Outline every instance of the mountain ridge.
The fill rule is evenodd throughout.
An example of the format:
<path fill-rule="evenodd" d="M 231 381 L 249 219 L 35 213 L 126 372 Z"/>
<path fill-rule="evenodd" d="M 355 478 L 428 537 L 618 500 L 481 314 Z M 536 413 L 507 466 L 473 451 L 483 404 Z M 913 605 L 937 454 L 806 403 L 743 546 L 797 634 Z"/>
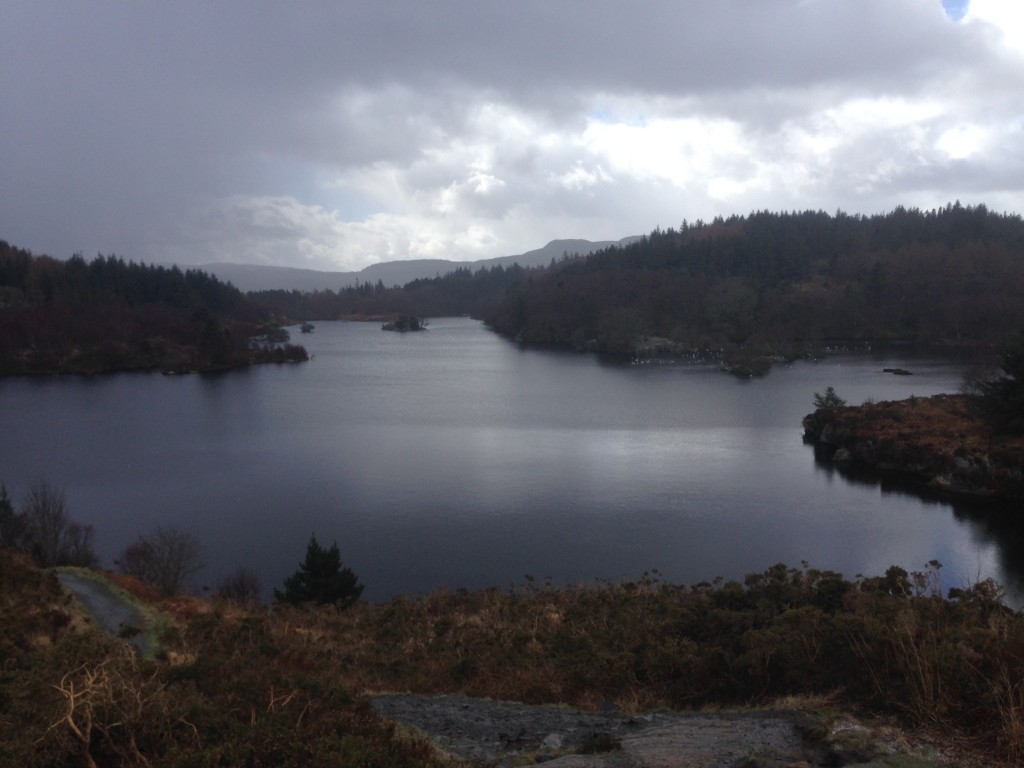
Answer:
<path fill-rule="evenodd" d="M 622 246 L 639 240 L 641 236 L 628 236 L 618 240 L 604 241 L 591 241 L 583 239 L 555 239 L 540 248 L 519 254 L 471 261 L 456 261 L 444 259 L 419 259 L 377 263 L 356 271 L 326 271 L 303 268 L 224 262 L 201 264 L 198 268 L 245 291 L 254 291 L 280 289 L 305 291 L 334 290 L 357 284 L 383 282 L 386 287 L 400 286 L 417 279 L 431 278 L 466 268 L 476 271 L 500 265 L 507 266 L 516 263 L 523 267 L 546 265 L 553 259 L 558 260 L 565 254 L 587 254 L 613 246 Z"/>

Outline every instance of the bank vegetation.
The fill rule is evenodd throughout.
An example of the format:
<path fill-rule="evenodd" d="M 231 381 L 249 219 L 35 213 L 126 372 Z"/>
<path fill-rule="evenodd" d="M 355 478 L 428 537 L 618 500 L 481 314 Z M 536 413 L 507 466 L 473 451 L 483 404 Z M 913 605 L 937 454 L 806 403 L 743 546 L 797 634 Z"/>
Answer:
<path fill-rule="evenodd" d="M 235 288 L 199 270 L 185 270 L 127 262 L 115 256 L 98 256 L 90 261 L 77 254 L 66 260 L 40 256 L 0 241 L 0 376 L 9 375 L 157 370 L 166 372 L 219 371 L 256 363 L 304 361 L 309 357 L 301 346 L 291 345 L 279 319 Z"/>
<path fill-rule="evenodd" d="M 988 580 L 944 591 L 938 562 L 912 573 L 894 566 L 881 576 L 849 579 L 833 572 L 779 565 L 739 580 L 675 586 L 650 573 L 637 581 L 560 587 L 532 582 L 510 589 L 441 591 L 374 604 L 358 602 L 348 607 L 277 604 L 272 608 L 177 596 L 172 599 L 128 576 L 106 575 L 167 616 L 154 658 L 140 658 L 129 645 L 89 628 L 49 571 L 37 569 L 23 554 L 0 551 L 0 575 L 6 588 L 0 610 L 0 763 L 15 765 L 413 765 L 440 765 L 428 743 L 402 732 L 373 712 L 363 695 L 379 691 L 452 692 L 537 703 L 562 703 L 594 708 L 611 701 L 626 710 L 768 705 L 779 700 L 805 702 L 820 712 L 853 710 L 863 716 L 889 719 L 939 735 L 947 748 L 981 756 L 991 765 L 1024 759 L 1024 619 L 1002 603 L 1000 587 Z"/>

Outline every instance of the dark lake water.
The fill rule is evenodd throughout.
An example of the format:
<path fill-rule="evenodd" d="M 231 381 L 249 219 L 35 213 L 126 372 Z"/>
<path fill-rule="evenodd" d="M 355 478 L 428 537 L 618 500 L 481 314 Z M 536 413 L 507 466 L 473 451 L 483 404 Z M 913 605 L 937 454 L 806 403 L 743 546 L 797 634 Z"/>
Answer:
<path fill-rule="evenodd" d="M 561 582 L 634 579 L 653 568 L 675 583 L 739 577 L 781 562 L 876 576 L 894 563 L 913 571 L 938 558 L 946 588 L 993 576 L 1018 593 L 1021 582 L 1020 536 L 994 516 L 872 482 L 851 481 L 816 462 L 799 426 L 816 393 L 831 385 L 851 403 L 958 391 L 965 363 L 924 357 L 847 355 L 777 367 L 761 380 L 742 381 L 707 366 L 608 363 L 593 356 L 521 348 L 468 319 L 434 319 L 425 334 L 383 333 L 376 324 L 324 323 L 299 339 L 316 356 L 309 364 L 259 367 L 217 376 L 114 375 L 101 377 L 0 380 L 0 478 L 17 501 L 34 477 L 64 487 L 71 516 L 96 528 L 98 549 L 106 566 L 137 536 L 165 523 L 196 531 L 208 551 L 201 583 L 212 584 L 242 564 L 256 570 L 268 591 L 296 569 L 312 531 L 325 545 L 337 539 L 344 559 L 359 575 L 371 600 L 450 587 L 508 586 L 529 576 Z M 901 378 L 880 372 L 884 366 L 908 367 L 915 375 Z"/>

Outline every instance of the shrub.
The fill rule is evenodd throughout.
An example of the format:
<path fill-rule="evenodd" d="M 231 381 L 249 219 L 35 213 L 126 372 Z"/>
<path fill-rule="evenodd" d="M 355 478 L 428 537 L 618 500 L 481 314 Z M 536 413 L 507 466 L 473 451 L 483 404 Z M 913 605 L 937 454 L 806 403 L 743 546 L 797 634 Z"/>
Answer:
<path fill-rule="evenodd" d="M 158 527 L 150 536 L 141 536 L 123 551 L 118 562 L 123 573 L 133 576 L 160 589 L 166 596 L 180 592 L 204 565 L 202 545 L 193 534 L 174 526 Z"/>
<path fill-rule="evenodd" d="M 355 603 L 363 591 L 363 585 L 359 584 L 357 576 L 350 568 L 342 566 L 338 546 L 335 541 L 329 549 L 324 549 L 317 541 L 315 535 L 311 535 L 307 548 L 306 556 L 296 572 L 285 580 L 284 591 L 274 590 L 275 599 L 293 604 L 312 603 L 319 605 L 333 605 L 340 609 Z"/>
<path fill-rule="evenodd" d="M 847 406 L 847 401 L 837 395 L 833 387 L 830 386 L 826 388 L 824 395 L 814 392 L 813 403 L 816 410 L 834 411 Z"/>
<path fill-rule="evenodd" d="M 175 660 L 142 660 L 129 645 L 92 629 L 48 631 L 50 606 L 63 600 L 56 578 L 31 566 L 27 557 L 0 550 L 0 578 L 7 599 L 0 601 L 0 737 L 0 765 L 39 768 L 46 766 L 98 766 L 116 768 L 135 766 L 326 766 L 348 768 L 371 765 L 381 768 L 441 768 L 452 764 L 436 756 L 426 738 L 403 734 L 351 695 L 340 675 L 340 665 L 325 663 L 318 646 L 306 643 L 302 634 L 284 635 L 264 613 L 197 614 L 181 625 L 172 649 Z"/>
<path fill-rule="evenodd" d="M 248 568 L 240 567 L 222 579 L 215 588 L 213 593 L 214 597 L 244 606 L 254 605 L 260 602 L 262 591 L 262 584 L 258 576 Z"/>

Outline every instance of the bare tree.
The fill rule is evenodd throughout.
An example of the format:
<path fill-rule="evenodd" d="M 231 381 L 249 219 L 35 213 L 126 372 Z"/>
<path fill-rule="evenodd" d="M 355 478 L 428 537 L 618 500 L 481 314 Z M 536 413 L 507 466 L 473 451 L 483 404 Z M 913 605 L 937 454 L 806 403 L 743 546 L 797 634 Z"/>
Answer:
<path fill-rule="evenodd" d="M 17 548 L 30 553 L 41 568 L 61 565 L 94 566 L 99 561 L 93 550 L 93 527 L 72 522 L 68 514 L 64 492 L 43 480 L 32 481 L 19 511 L 8 522 L 11 535 L 17 539 L 11 543 Z"/>
<path fill-rule="evenodd" d="M 22 507 L 22 513 L 26 522 L 27 535 L 33 556 L 41 567 L 57 566 L 64 532 L 69 523 L 63 491 L 55 488 L 43 480 L 36 480 L 31 483 Z"/>
<path fill-rule="evenodd" d="M 215 588 L 213 593 L 215 597 L 232 602 L 242 606 L 251 606 L 260 602 L 262 591 L 262 584 L 258 576 L 248 568 L 240 567 L 223 578 Z"/>
<path fill-rule="evenodd" d="M 62 564 L 89 567 L 95 567 L 98 563 L 98 558 L 93 548 L 94 530 L 91 525 L 82 525 L 76 522 L 71 522 L 65 530 L 61 553 Z"/>
<path fill-rule="evenodd" d="M 122 571 L 157 587 L 166 595 L 172 595 L 182 590 L 187 584 L 204 566 L 203 548 L 198 538 L 189 532 L 175 526 L 161 526 L 148 536 L 139 536 L 136 542 L 123 551 L 118 562 Z"/>

